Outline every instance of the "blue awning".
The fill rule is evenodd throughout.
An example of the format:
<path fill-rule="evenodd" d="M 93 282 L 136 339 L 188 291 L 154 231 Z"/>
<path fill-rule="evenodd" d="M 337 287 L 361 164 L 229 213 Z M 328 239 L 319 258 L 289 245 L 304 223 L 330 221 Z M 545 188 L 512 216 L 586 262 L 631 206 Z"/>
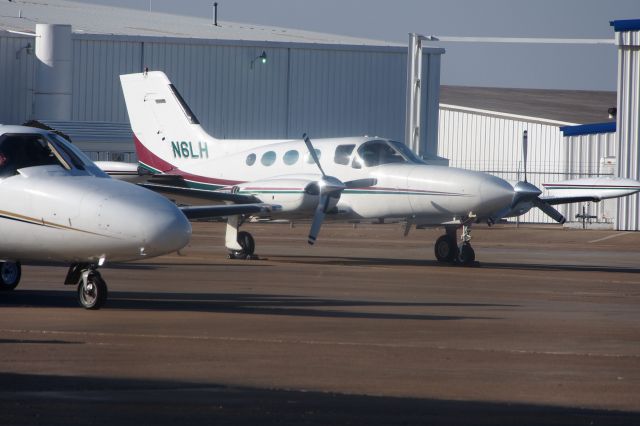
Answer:
<path fill-rule="evenodd" d="M 640 30 L 640 19 L 630 19 L 626 20 L 618 20 L 610 21 L 610 25 L 613 26 L 616 32 L 627 31 L 633 31 Z"/>
<path fill-rule="evenodd" d="M 563 132 L 563 136 L 576 136 L 592 134 L 608 133 L 612 133 L 616 131 L 616 122 L 608 122 L 604 123 L 597 123 L 581 125 L 571 126 L 564 126 L 559 128 Z"/>

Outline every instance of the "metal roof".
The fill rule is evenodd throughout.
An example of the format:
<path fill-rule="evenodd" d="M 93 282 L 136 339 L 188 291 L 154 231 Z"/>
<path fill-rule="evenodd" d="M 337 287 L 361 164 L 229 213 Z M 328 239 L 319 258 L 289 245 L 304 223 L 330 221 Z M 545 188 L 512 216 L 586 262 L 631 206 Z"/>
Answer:
<path fill-rule="evenodd" d="M 440 97 L 440 103 L 465 107 L 519 115 L 578 124 L 597 123 L 612 121 L 608 115 L 608 109 L 617 105 L 616 92 L 563 90 L 527 89 L 495 88 L 455 86 L 441 86 Z"/>
<path fill-rule="evenodd" d="M 61 24 L 71 24 L 74 33 L 87 34 L 207 39 L 328 44 L 382 46 L 403 46 L 400 44 L 383 41 L 306 31 L 223 21 L 218 21 L 219 26 L 214 26 L 211 19 L 169 14 L 132 9 L 74 2 L 63 0 L 14 0 L 0 2 L 0 30 L 34 33 L 36 23 Z"/>

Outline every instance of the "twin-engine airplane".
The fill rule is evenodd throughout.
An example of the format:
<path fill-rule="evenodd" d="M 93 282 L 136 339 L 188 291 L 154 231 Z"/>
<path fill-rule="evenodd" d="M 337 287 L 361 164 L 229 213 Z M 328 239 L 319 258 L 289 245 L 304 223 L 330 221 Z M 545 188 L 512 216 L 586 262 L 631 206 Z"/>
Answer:
<path fill-rule="evenodd" d="M 378 137 L 358 137 L 323 139 L 312 142 L 306 137 L 300 140 L 218 140 L 206 133 L 189 107 L 163 72 L 146 72 L 138 74 L 121 75 L 121 82 L 134 137 L 140 167 L 154 175 L 145 186 L 168 194 L 175 199 L 208 203 L 223 201 L 236 207 L 236 214 L 228 217 L 225 243 L 232 256 L 244 258 L 253 255 L 255 247 L 252 235 L 238 231 L 244 217 L 243 204 L 264 203 L 279 209 L 268 214 L 272 218 L 313 218 L 308 240 L 311 245 L 315 242 L 325 217 L 344 220 L 394 218 L 406 218 L 408 232 L 411 226 L 424 227 L 444 226 L 446 233 L 435 242 L 435 255 L 438 261 L 471 264 L 476 257 L 470 242 L 471 225 L 481 221 L 494 222 L 508 216 L 520 215 L 535 206 L 560 223 L 566 219 L 551 205 L 586 200 L 592 201 L 631 194 L 640 190 L 640 182 L 624 179 L 609 179 L 598 182 L 572 181 L 590 190 L 565 193 L 562 197 L 543 198 L 539 189 L 525 180 L 514 184 L 485 173 L 427 164 L 401 143 Z M 462 228 L 461 245 L 457 244 L 457 231 Z"/>
<path fill-rule="evenodd" d="M 19 283 L 21 276 L 21 261 L 50 261 L 71 264 L 64 284 L 77 285 L 78 302 L 85 308 L 96 309 L 102 306 L 107 298 L 107 286 L 97 269 L 106 262 L 116 262 L 148 258 L 176 251 L 185 246 L 190 238 L 191 228 L 187 218 L 174 204 L 164 197 L 146 189 L 110 178 L 73 145 L 55 133 L 29 127 L 0 125 L 0 260 L 0 290 L 13 290 Z"/>

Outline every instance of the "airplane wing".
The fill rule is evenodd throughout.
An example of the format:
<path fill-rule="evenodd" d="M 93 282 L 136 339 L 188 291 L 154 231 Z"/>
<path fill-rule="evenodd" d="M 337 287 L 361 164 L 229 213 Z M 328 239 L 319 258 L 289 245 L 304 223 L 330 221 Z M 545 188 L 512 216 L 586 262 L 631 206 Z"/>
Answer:
<path fill-rule="evenodd" d="M 276 205 L 260 203 L 255 203 L 251 204 L 239 204 L 221 205 L 199 206 L 184 206 L 180 208 L 187 218 L 191 220 L 196 219 L 206 219 L 243 214 L 253 214 L 264 213 L 264 214 L 280 210 L 280 206 Z"/>
<path fill-rule="evenodd" d="M 178 176 L 164 175 L 159 176 L 169 176 L 171 179 L 157 179 L 156 175 L 140 185 L 146 188 L 162 194 L 182 204 L 186 204 L 197 205 L 205 203 L 218 202 L 229 202 L 237 204 L 244 204 L 261 203 L 255 196 L 236 194 L 230 192 L 222 191 L 214 191 L 187 187 L 182 178 Z"/>
<path fill-rule="evenodd" d="M 539 197 L 548 204 L 553 205 L 574 203 L 581 202 L 598 202 L 602 200 L 601 198 L 594 196 L 583 195 L 585 196 L 566 196 L 562 197 L 556 196 L 545 196 Z"/>
<path fill-rule="evenodd" d="M 555 183 L 542 183 L 549 195 L 539 197 L 548 204 L 553 205 L 580 202 L 598 202 L 605 199 L 613 198 L 617 198 L 630 195 L 640 191 L 640 182 L 631 179 L 614 177 L 599 177 L 592 178 L 568 180 Z"/>

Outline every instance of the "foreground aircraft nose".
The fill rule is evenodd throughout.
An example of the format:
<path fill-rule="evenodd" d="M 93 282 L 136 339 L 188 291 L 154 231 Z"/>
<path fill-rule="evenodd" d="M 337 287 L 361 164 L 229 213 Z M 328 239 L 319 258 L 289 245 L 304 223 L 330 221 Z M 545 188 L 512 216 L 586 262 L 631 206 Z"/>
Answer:
<path fill-rule="evenodd" d="M 182 212 L 170 202 L 166 209 L 162 209 L 151 212 L 150 219 L 144 224 L 143 233 L 145 240 L 144 255 L 153 256 L 161 255 L 179 250 L 188 244 L 191 234 L 191 226 L 188 220 Z"/>
<path fill-rule="evenodd" d="M 114 242 L 113 247 L 107 254 L 107 259 L 116 260 L 129 260 L 144 257 L 158 256 L 179 250 L 188 243 L 191 235 L 191 226 L 184 214 L 169 200 L 162 196 L 146 189 L 138 187 L 128 183 L 110 180 L 106 189 L 111 195 L 103 196 L 95 206 L 101 232 L 111 236 Z"/>

